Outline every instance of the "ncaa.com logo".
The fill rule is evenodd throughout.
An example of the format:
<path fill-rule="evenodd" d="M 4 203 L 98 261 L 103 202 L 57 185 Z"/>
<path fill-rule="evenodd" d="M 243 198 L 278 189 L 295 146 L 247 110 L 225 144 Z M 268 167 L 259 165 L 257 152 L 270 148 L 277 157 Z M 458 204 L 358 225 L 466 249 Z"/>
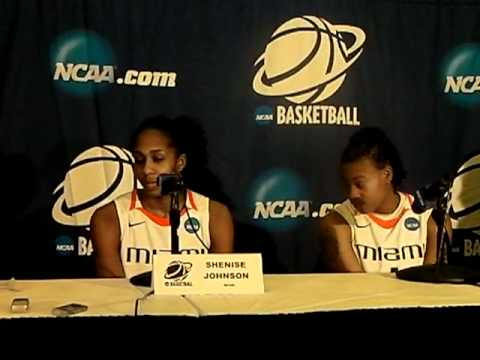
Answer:
<path fill-rule="evenodd" d="M 252 183 L 247 197 L 248 201 L 247 208 L 249 218 L 252 223 L 272 232 L 280 232 L 292 230 L 302 225 L 307 219 L 320 217 L 324 217 L 334 208 L 335 204 L 331 203 L 324 203 L 319 206 L 313 206 L 310 192 L 303 178 L 290 169 L 278 169 L 271 169 L 259 175 Z"/>
<path fill-rule="evenodd" d="M 56 39 L 51 48 L 51 64 L 53 71 L 53 80 L 63 91 L 79 96 L 91 95 L 95 92 L 101 91 L 113 84 L 130 86 L 175 87 L 177 76 L 176 72 L 144 69 L 129 69 L 119 70 L 115 64 L 114 53 L 109 43 L 94 32 L 77 30 L 63 34 Z"/>
<path fill-rule="evenodd" d="M 277 125 L 336 125 L 359 126 L 357 106 L 315 105 L 329 98 L 337 92 L 346 78 L 348 69 L 355 63 L 362 53 L 366 36 L 363 30 L 357 27 L 349 25 L 333 25 L 325 19 L 313 16 L 301 16 L 288 20 L 277 28 L 272 35 L 262 55 L 255 61 L 255 73 L 252 86 L 257 94 L 270 97 L 280 97 L 299 105 L 293 106 L 277 105 L 274 110 L 264 105 L 257 108 L 255 112 L 256 123 L 262 123 L 275 121 Z M 352 40 L 347 42 L 347 38 Z"/>
<path fill-rule="evenodd" d="M 480 62 L 478 61 L 480 54 L 480 44 L 474 43 L 466 43 L 455 48 L 448 53 L 442 64 L 440 76 L 442 91 L 453 104 L 466 107 L 476 106 L 480 104 Z"/>

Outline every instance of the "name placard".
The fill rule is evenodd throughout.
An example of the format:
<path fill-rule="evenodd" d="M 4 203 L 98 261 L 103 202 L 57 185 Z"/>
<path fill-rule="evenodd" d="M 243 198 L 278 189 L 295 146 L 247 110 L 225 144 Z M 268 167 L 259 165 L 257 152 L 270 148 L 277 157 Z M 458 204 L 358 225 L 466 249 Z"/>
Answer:
<path fill-rule="evenodd" d="M 217 254 L 187 255 L 155 254 L 153 258 L 153 283 L 155 295 L 217 294 L 258 294 L 264 292 L 262 264 L 261 254 Z"/>

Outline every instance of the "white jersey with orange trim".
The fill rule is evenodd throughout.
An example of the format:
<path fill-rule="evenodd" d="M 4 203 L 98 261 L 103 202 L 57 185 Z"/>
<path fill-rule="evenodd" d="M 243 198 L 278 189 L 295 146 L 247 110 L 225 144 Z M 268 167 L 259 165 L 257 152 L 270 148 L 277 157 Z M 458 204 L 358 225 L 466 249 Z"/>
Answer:
<path fill-rule="evenodd" d="M 171 253 L 171 230 L 169 218 L 159 216 L 145 209 L 138 198 L 137 193 L 133 191 L 114 200 L 120 224 L 121 234 L 121 257 L 124 270 L 127 278 L 152 270 L 152 258 L 154 254 Z M 195 192 L 187 190 L 186 207 L 181 212 L 178 232 L 180 253 L 188 254 L 199 254 L 208 253 L 210 246 L 209 217 L 209 198 Z"/>
<path fill-rule="evenodd" d="M 389 272 L 423 264 L 426 250 L 427 230 L 427 225 L 432 209 L 419 214 L 414 213 L 411 208 L 413 195 L 400 193 L 400 199 L 399 206 L 390 214 L 386 215 L 374 213 L 363 214 L 358 211 L 348 199 L 334 209 L 349 223 L 352 236 L 352 246 L 361 265 L 366 272 Z"/>

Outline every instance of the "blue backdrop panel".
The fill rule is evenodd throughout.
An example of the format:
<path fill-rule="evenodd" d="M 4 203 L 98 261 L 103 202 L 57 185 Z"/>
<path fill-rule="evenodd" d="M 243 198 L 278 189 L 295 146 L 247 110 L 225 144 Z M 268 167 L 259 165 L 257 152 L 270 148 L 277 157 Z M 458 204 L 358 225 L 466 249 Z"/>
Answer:
<path fill-rule="evenodd" d="M 147 1 L 123 2 L 102 0 L 45 2 L 13 0 L 1 2 L 0 48 L 4 60 L 0 80 L 0 152 L 3 162 L 3 245 L 0 254 L 0 276 L 39 277 L 93 276 L 92 252 L 85 218 L 100 202 L 87 202 L 101 193 L 78 194 L 68 185 L 80 171 L 96 171 L 97 154 L 108 152 L 129 177 L 128 158 L 121 150 L 99 150 L 100 145 L 126 146 L 130 133 L 144 117 L 156 114 L 196 116 L 202 123 L 209 139 L 209 167 L 214 177 L 200 179 L 206 193 L 230 203 L 236 222 L 237 251 L 262 251 L 267 272 L 299 272 L 320 271 L 314 224 L 343 198 L 338 175 L 339 156 L 349 136 L 361 126 L 381 126 L 398 146 L 409 174 L 403 190 L 411 191 L 457 169 L 467 155 L 478 149 L 480 91 L 480 6 L 476 2 L 335 0 L 261 1 Z M 67 214 L 54 205 L 61 199 L 71 211 Z M 80 168 L 79 159 L 87 159 L 89 168 Z"/>

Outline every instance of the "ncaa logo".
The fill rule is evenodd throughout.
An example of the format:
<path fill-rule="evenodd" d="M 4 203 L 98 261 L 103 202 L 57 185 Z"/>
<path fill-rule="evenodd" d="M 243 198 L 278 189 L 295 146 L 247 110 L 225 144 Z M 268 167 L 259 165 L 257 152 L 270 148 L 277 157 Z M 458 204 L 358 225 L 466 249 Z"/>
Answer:
<path fill-rule="evenodd" d="M 199 231 L 200 227 L 200 223 L 198 219 L 191 217 L 190 217 L 185 221 L 184 226 L 185 230 L 189 233 L 196 233 Z"/>
<path fill-rule="evenodd" d="M 405 228 L 411 231 L 415 231 L 416 230 L 420 227 L 420 223 L 419 222 L 416 218 L 411 217 L 407 217 L 409 218 L 406 218 L 404 224 Z"/>
<path fill-rule="evenodd" d="M 63 235 L 61 236 L 60 236 L 55 239 L 56 247 L 56 251 L 58 255 L 63 256 L 68 256 L 72 254 L 73 254 L 75 248 L 74 247 L 74 242 L 72 238 L 68 236 Z"/>
<path fill-rule="evenodd" d="M 78 155 L 70 165 L 63 182 L 55 189 L 53 194 L 56 198 L 52 211 L 52 217 L 59 224 L 74 226 L 88 226 L 91 216 L 96 209 L 112 201 L 122 195 L 133 190 L 134 184 L 133 164 L 134 160 L 131 154 L 126 150 L 115 146 L 105 145 L 90 148 Z"/>
<path fill-rule="evenodd" d="M 50 52 L 51 66 L 53 70 L 55 83 L 62 91 L 77 96 L 87 96 L 99 91 L 106 89 L 113 81 L 113 70 L 114 54 L 110 44 L 96 33 L 90 31 L 75 30 L 66 33 L 58 37 L 52 45 Z M 72 74 L 76 81 L 62 81 L 62 77 L 59 74 L 59 66 Z M 74 64 L 75 68 L 71 68 Z"/>
<path fill-rule="evenodd" d="M 266 125 L 270 125 L 274 120 L 273 109 L 269 106 L 259 106 L 255 111 L 254 115 L 256 123 L 261 126 Z"/>
<path fill-rule="evenodd" d="M 303 179 L 292 170 L 279 168 L 269 170 L 258 176 L 251 185 L 247 198 L 248 216 L 254 224 L 273 232 L 287 231 L 295 228 L 303 223 L 305 219 L 310 217 L 310 197 L 307 187 Z"/>
<path fill-rule="evenodd" d="M 182 281 L 188 276 L 191 271 L 192 265 L 192 263 L 179 261 L 180 260 L 174 260 L 168 264 L 164 274 L 164 278 L 169 280 L 176 281 Z"/>
<path fill-rule="evenodd" d="M 478 61 L 480 54 L 480 44 L 472 43 L 468 43 L 457 47 L 448 54 L 443 62 L 440 78 L 442 91 L 448 98 L 454 104 L 465 107 L 475 106 L 480 104 L 480 62 Z"/>
<path fill-rule="evenodd" d="M 318 103 L 332 96 L 342 85 L 346 77 L 346 72 L 361 55 L 366 36 L 363 30 L 357 27 L 348 25 L 334 25 L 322 18 L 311 16 L 303 16 L 290 19 L 275 30 L 264 52 L 255 63 L 256 72 L 253 82 L 253 88 L 256 93 L 265 96 L 281 96 L 296 104 Z M 353 38 L 353 42 L 347 40 Z"/>

